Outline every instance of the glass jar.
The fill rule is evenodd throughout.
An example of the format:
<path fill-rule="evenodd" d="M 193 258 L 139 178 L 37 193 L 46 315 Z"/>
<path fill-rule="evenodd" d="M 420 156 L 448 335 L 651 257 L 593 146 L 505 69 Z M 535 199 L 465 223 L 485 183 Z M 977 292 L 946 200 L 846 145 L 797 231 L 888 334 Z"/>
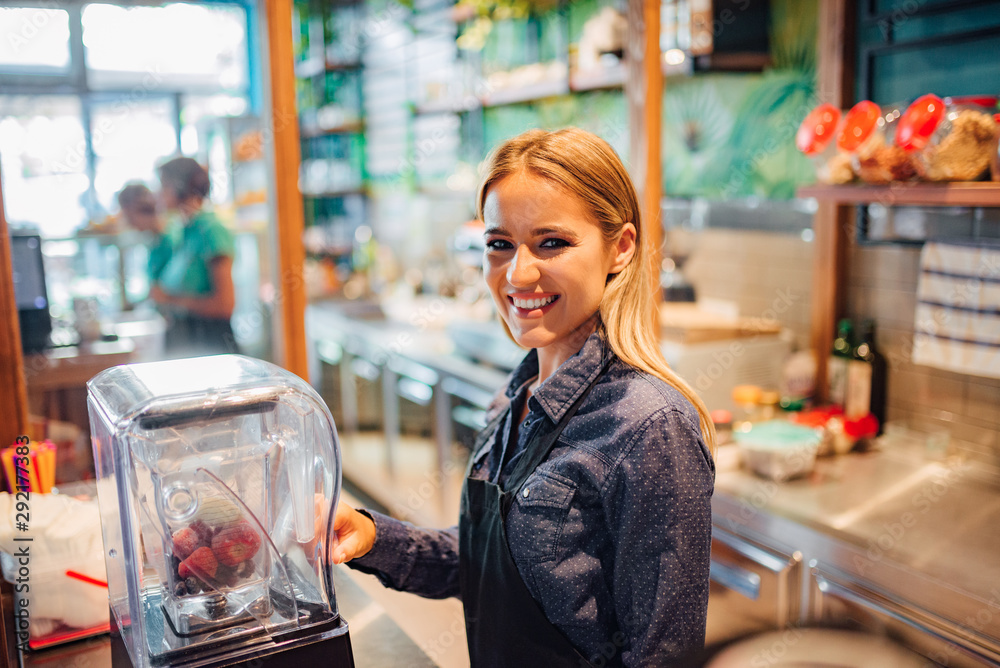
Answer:
<path fill-rule="evenodd" d="M 758 405 L 761 394 L 761 387 L 754 385 L 738 385 L 732 389 L 732 398 L 734 409 L 732 419 L 732 432 L 749 431 L 753 422 L 758 419 Z"/>
<path fill-rule="evenodd" d="M 992 96 L 974 96 L 943 98 L 931 94 L 920 97 L 909 106 L 900 119 L 895 140 L 897 145 L 913 156 L 916 170 L 921 179 L 929 181 L 971 181 L 980 179 L 987 174 L 994 159 L 997 138 L 1000 128 L 993 116 L 997 106 L 997 98 Z"/>
<path fill-rule="evenodd" d="M 779 392 L 771 390 L 761 391 L 759 399 L 758 418 L 761 421 L 775 420 L 778 416 L 778 408 L 780 401 L 780 396 Z"/>
<path fill-rule="evenodd" d="M 858 103 L 846 114 L 837 144 L 840 149 L 850 155 L 853 170 L 861 181 L 873 184 L 881 184 L 912 179 L 916 173 L 914 162 L 911 156 L 894 144 L 893 139 L 897 122 L 902 113 L 903 105 L 889 105 L 884 108 L 867 99 Z"/>
<path fill-rule="evenodd" d="M 834 140 L 838 134 L 843 116 L 842 111 L 830 103 L 823 103 L 814 108 L 801 123 L 796 136 L 796 146 L 805 155 L 811 159 L 814 164 L 817 180 L 825 184 L 843 184 L 852 181 L 854 177 L 849 155 L 839 150 Z"/>
<path fill-rule="evenodd" d="M 991 180 L 995 182 L 1000 182 L 1000 132 L 994 142 L 994 146 L 991 155 Z M 995 122 L 1000 126 L 1000 113 L 996 113 L 993 117 Z"/>
<path fill-rule="evenodd" d="M 729 410 L 723 409 L 716 409 L 711 411 L 710 416 L 713 422 L 716 432 L 716 445 L 722 445 L 729 443 L 732 439 L 733 416 Z"/>

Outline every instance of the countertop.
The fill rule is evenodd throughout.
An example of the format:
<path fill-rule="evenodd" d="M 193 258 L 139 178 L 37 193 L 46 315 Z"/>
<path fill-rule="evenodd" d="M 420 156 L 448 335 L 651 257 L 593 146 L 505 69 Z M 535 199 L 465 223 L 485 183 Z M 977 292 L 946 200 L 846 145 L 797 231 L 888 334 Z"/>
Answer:
<path fill-rule="evenodd" d="M 334 579 L 339 611 L 348 624 L 356 668 L 383 668 L 387 666 L 402 665 L 414 668 L 433 668 L 437 665 L 420 648 L 390 617 L 382 606 L 371 599 L 346 573 L 346 567 L 339 566 L 334 568 Z M 21 658 L 23 668 L 75 668 L 82 666 L 103 668 L 112 666 L 110 636 L 104 635 L 39 651 L 24 653 Z"/>
<path fill-rule="evenodd" d="M 1000 492 L 997 481 L 984 478 L 976 467 L 956 458 L 932 459 L 916 448 L 886 446 L 875 451 L 819 459 L 811 476 L 776 484 L 743 469 L 718 472 L 713 508 L 715 526 L 762 535 L 797 551 L 804 544 L 819 545 L 819 555 L 833 555 L 845 572 L 954 623 L 964 625 L 976 617 L 975 630 L 1000 644 L 1000 614 L 982 615 L 983 611 L 995 611 L 1000 605 Z"/>
<path fill-rule="evenodd" d="M 919 448 L 883 445 L 874 451 L 819 459 L 813 473 L 807 477 L 775 484 L 746 470 L 719 471 L 713 505 L 716 525 L 785 545 L 792 552 L 800 549 L 800 541 L 822 545 L 816 555 L 833 557 L 855 577 L 907 597 L 908 601 L 960 625 L 988 610 L 990 618 L 978 629 L 1000 644 L 1000 593 L 1000 483 L 982 477 L 976 466 L 954 458 L 935 458 Z M 416 316 L 407 319 L 394 312 L 385 318 L 361 321 L 350 319 L 337 303 L 310 307 L 311 329 L 316 337 L 345 335 L 372 348 L 367 352 L 389 352 L 434 366 L 457 359 L 444 322 L 462 322 L 441 302 L 414 306 Z M 468 374 L 469 368 L 488 369 L 493 383 L 504 374 L 464 360 L 455 375 Z"/>

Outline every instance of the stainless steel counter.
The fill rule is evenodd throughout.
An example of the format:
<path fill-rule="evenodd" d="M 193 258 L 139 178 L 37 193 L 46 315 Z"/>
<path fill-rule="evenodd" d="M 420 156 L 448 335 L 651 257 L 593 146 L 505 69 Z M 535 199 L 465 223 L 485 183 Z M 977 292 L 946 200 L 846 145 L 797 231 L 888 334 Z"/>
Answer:
<path fill-rule="evenodd" d="M 719 472 L 713 506 L 715 528 L 776 551 L 777 559 L 762 558 L 764 568 L 778 574 L 772 585 L 733 562 L 716 569 L 721 578 L 746 576 L 745 589 L 770 605 L 779 624 L 816 622 L 831 613 L 830 591 L 873 600 L 884 614 L 881 624 L 896 617 L 942 641 L 923 651 L 945 665 L 982 665 L 977 657 L 984 656 L 1000 663 L 1000 494 L 996 481 L 983 480 L 972 467 L 955 460 L 929 460 L 923 452 L 894 447 L 868 453 L 821 459 L 810 477 L 776 484 L 744 470 Z M 346 316 L 334 305 L 310 308 L 308 328 L 313 341 L 337 340 L 349 362 L 351 356 L 367 358 L 383 369 L 387 458 L 389 462 L 398 424 L 396 380 L 408 371 L 393 359 L 425 366 L 434 374 L 424 381 L 432 391 L 440 463 L 451 443 L 448 416 L 452 400 L 447 380 L 459 380 L 481 394 L 501 386 L 503 372 L 459 358 L 441 322 L 431 327 L 390 318 L 360 321 Z M 976 655 L 968 662 L 951 657 L 951 653 Z"/>
<path fill-rule="evenodd" d="M 901 608 L 910 610 L 976 647 L 995 651 L 1000 641 L 1000 488 L 979 476 L 977 470 L 957 460 L 934 461 L 913 450 L 896 448 L 819 460 L 812 476 L 776 484 L 744 470 L 719 472 L 713 506 L 715 526 L 780 547 L 789 554 L 799 553 L 810 571 L 827 570 L 864 585 Z M 816 611 L 816 582 L 810 583 L 808 570 L 801 594 L 802 622 Z"/>

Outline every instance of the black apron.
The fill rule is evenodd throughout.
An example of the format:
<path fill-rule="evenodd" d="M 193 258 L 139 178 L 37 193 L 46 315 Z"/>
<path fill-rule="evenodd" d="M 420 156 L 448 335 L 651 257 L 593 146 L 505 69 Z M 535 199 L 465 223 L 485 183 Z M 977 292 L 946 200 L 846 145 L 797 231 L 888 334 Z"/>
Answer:
<path fill-rule="evenodd" d="M 533 599 L 518 570 L 509 550 L 505 528 L 505 519 L 515 497 L 526 480 L 549 455 L 561 432 L 589 393 L 591 386 L 584 391 L 551 432 L 540 436 L 542 430 L 530 441 L 502 486 L 483 480 L 473 479 L 467 474 L 462 493 L 459 532 L 460 580 L 471 664 L 472 668 L 542 666 L 549 668 L 586 668 L 592 665 L 546 617 L 540 605 Z M 510 410 L 509 406 L 484 429 L 473 452 L 477 454 L 485 439 L 492 436 Z"/>

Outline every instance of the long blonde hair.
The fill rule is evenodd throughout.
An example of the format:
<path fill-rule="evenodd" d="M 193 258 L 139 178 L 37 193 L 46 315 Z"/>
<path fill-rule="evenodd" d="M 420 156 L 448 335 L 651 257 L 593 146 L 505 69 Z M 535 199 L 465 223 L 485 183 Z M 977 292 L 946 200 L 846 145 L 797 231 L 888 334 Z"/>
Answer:
<path fill-rule="evenodd" d="M 527 172 L 550 181 L 576 196 L 584 203 L 601 230 L 607 245 L 617 241 L 625 224 L 631 221 L 636 231 L 636 250 L 630 262 L 620 273 L 609 276 L 599 310 L 601 325 L 606 340 L 612 351 L 627 364 L 661 379 L 678 390 L 697 409 L 703 439 L 715 455 L 715 432 L 707 407 L 691 387 L 672 370 L 664 359 L 654 328 L 654 281 L 649 265 L 652 253 L 641 222 L 640 208 L 635 188 L 621 160 L 609 144 L 590 132 L 571 127 L 556 131 L 531 130 L 506 141 L 493 151 L 486 163 L 486 175 L 478 191 L 477 204 L 479 219 L 483 219 L 485 200 L 491 187 L 507 176 Z"/>

